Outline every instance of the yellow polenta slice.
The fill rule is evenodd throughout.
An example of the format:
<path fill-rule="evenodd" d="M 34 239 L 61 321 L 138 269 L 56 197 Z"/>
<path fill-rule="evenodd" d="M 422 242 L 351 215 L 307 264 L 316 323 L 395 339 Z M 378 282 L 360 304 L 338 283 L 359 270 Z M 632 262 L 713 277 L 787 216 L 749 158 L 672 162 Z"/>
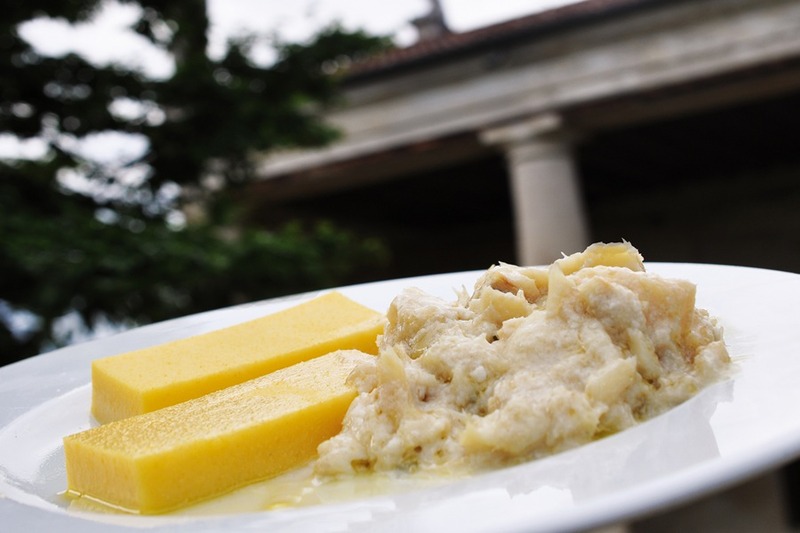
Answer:
<path fill-rule="evenodd" d="M 95 360 L 92 364 L 92 413 L 99 422 L 104 423 L 152 411 L 197 397 L 339 349 L 354 349 L 373 354 L 377 352 L 376 339 L 383 327 L 382 315 L 334 291 L 295 306 L 261 318 L 204 334 L 118 355 Z"/>
<path fill-rule="evenodd" d="M 347 377 L 358 364 L 372 360 L 372 356 L 353 350 L 334 352 L 183 403 L 93 428 L 64 438 L 68 489 L 69 495 L 86 497 L 134 512 L 151 514 L 168 511 L 278 474 L 306 463 L 315 456 L 317 446 L 340 431 L 343 417 L 357 391 L 346 383 Z"/>

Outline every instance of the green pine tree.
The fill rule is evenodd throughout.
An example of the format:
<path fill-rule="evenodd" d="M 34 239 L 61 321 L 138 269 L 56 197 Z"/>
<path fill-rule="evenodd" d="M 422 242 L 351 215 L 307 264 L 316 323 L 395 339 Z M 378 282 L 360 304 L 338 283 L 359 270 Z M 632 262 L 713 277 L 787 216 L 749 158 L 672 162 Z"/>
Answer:
<path fill-rule="evenodd" d="M 40 0 L 6 5 L 0 28 L 0 135 L 39 140 L 47 151 L 43 158 L 0 160 L 0 353 L 12 361 L 70 342 L 70 335 L 56 327 L 63 316 L 77 317 L 82 328 L 90 330 L 106 322 L 130 326 L 242 302 L 334 285 L 353 279 L 354 272 L 379 266 L 387 255 L 382 246 L 326 224 L 312 225 L 297 221 L 281 228 L 250 228 L 237 192 L 256 177 L 251 155 L 285 147 L 324 145 L 338 134 L 321 120 L 321 111 L 336 102 L 340 79 L 326 67 L 343 57 L 353 58 L 389 46 L 388 40 L 331 26 L 306 44 L 276 43 L 277 60 L 267 68 L 255 65 L 247 58 L 252 37 L 245 36 L 231 43 L 226 56 L 213 60 L 206 55 L 208 22 L 205 1 L 139 1 L 140 15 L 135 30 L 174 57 L 175 73 L 167 79 L 152 79 L 119 65 L 97 67 L 76 54 L 45 58 L 20 37 L 19 25 L 40 15 L 75 21 L 88 20 L 103 4 L 98 0 Z M 146 151 L 114 166 L 85 157 L 74 147 L 82 138 L 115 131 L 146 142 Z M 203 205 L 203 219 L 187 224 L 175 224 L 186 205 Z M 123 100 L 142 112 L 124 117 L 114 107 Z"/>

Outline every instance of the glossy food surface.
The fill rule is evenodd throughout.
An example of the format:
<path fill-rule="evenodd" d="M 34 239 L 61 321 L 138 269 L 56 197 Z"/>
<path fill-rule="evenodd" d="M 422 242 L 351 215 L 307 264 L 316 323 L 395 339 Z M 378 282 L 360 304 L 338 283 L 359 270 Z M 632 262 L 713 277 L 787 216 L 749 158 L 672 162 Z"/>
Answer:
<path fill-rule="evenodd" d="M 340 351 L 297 364 L 256 379 L 160 410 L 99 426 L 64 438 L 68 489 L 76 496 L 88 497 L 130 511 L 144 513 L 162 512 L 228 491 L 254 481 L 275 475 L 305 463 L 313 457 L 319 444 L 339 431 L 344 414 L 356 393 L 345 381 L 352 370 L 373 357 L 356 351 Z"/>
<path fill-rule="evenodd" d="M 377 336 L 382 330 L 381 314 L 334 291 L 270 315 L 218 330 L 122 354 L 95 360 L 92 364 L 92 414 L 102 423 L 152 411 L 200 396 L 338 349 L 354 349 L 375 354 Z"/>

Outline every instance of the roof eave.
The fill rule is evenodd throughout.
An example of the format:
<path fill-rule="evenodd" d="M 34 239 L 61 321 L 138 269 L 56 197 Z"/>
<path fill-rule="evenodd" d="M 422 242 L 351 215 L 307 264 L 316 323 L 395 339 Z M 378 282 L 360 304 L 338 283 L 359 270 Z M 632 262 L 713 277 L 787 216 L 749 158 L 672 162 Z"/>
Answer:
<path fill-rule="evenodd" d="M 691 0 L 585 0 L 576 3 L 477 29 L 460 35 L 466 37 L 463 43 L 415 55 L 379 63 L 375 58 L 366 61 L 363 68 L 357 67 L 344 75 L 344 81 L 347 85 L 366 83 L 383 77 L 397 74 L 503 46 L 545 37 L 555 32 L 569 29 L 623 15 L 662 4 L 690 1 Z M 398 49 L 407 51 L 417 45 L 413 45 L 406 49 Z M 468 39 L 474 33 L 474 38 Z"/>

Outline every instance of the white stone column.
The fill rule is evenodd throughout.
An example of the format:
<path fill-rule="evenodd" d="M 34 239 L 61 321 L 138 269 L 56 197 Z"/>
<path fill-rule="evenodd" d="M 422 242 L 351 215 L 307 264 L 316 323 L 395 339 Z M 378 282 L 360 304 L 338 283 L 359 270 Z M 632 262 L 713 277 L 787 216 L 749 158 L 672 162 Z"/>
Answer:
<path fill-rule="evenodd" d="M 533 118 L 481 132 L 481 140 L 487 144 L 500 145 L 506 154 L 514 210 L 517 251 L 516 262 L 522 265 L 540 265 L 549 263 L 565 254 L 581 251 L 590 243 L 585 212 L 581 196 L 580 183 L 571 149 L 571 137 L 563 128 L 560 117 L 554 114 L 545 114 Z"/>

